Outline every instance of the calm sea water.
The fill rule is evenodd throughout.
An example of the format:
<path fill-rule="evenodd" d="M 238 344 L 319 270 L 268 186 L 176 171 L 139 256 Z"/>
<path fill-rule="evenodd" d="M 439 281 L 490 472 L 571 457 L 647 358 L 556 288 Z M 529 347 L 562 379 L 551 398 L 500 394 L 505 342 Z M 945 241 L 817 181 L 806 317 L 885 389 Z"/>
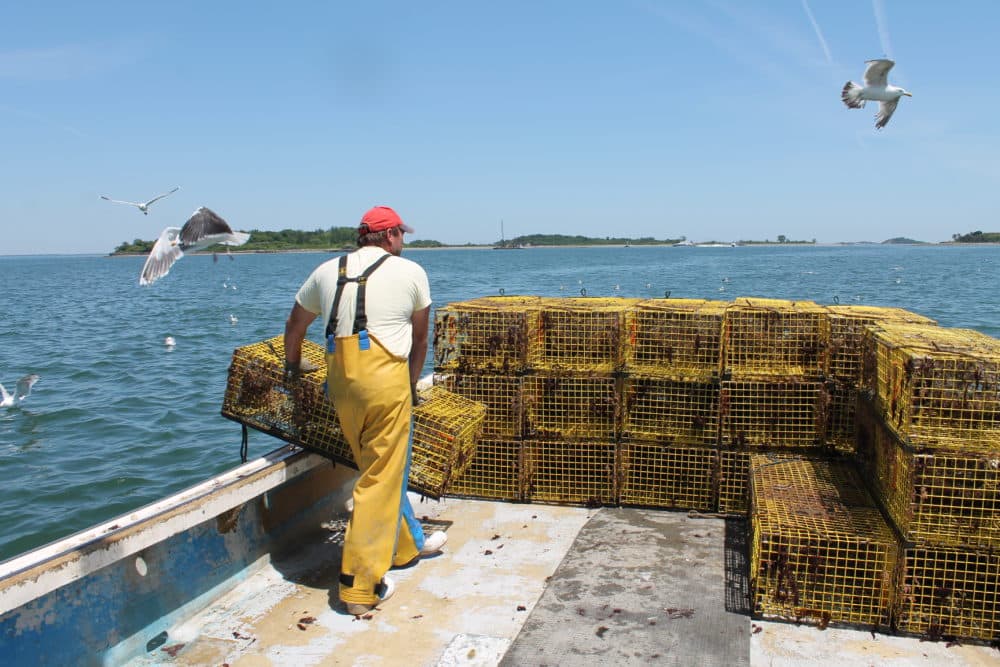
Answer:
<path fill-rule="evenodd" d="M 10 390 L 26 372 L 42 376 L 30 397 L 19 408 L 0 408 L 0 557 L 2 560 L 154 501 L 239 464 L 240 426 L 219 415 L 233 348 L 280 334 L 296 289 L 312 269 L 332 255 L 316 253 L 221 256 L 215 263 L 211 256 L 187 256 L 150 289 L 136 286 L 143 259 L 94 256 L 0 257 L 4 317 L 0 325 L 0 381 Z M 1000 338 L 1000 247 L 875 246 L 694 248 L 653 247 L 605 248 L 536 248 L 520 250 L 407 250 L 406 255 L 426 268 L 436 305 L 496 293 L 548 295 L 625 296 L 729 299 L 750 296 L 903 307 L 937 319 L 942 325 L 973 328 Z M 250 457 L 259 456 L 282 444 L 276 439 L 250 431 Z M 318 342 L 323 328 L 315 322 L 309 336 Z M 173 350 L 163 346 L 167 335 L 177 339 Z"/>

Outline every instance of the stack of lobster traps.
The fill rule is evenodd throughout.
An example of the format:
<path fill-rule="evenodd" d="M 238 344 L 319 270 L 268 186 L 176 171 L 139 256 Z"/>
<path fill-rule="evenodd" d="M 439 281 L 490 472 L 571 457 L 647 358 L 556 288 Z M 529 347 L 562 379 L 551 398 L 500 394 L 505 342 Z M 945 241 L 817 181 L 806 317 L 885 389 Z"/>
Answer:
<path fill-rule="evenodd" d="M 1000 638 L 1000 342 L 976 331 L 884 322 L 865 331 L 862 398 L 858 408 L 858 457 L 864 474 L 902 540 L 894 612 L 898 630 L 923 636 L 967 638 L 990 641 Z"/>

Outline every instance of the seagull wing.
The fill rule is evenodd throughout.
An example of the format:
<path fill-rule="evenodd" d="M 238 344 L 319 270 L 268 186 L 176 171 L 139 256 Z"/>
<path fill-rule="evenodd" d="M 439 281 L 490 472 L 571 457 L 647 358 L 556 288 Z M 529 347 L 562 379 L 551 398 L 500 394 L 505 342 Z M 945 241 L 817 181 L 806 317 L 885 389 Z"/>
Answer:
<path fill-rule="evenodd" d="M 181 229 L 180 234 L 181 247 L 186 250 L 199 250 L 216 244 L 233 245 L 244 245 L 251 235 L 243 232 L 234 232 L 227 222 L 210 209 L 203 207 L 199 207 Z"/>
<path fill-rule="evenodd" d="M 140 207 L 140 203 L 128 201 L 112 199 L 106 196 L 102 195 L 101 194 L 101 198 L 110 202 L 130 205 Z"/>
<path fill-rule="evenodd" d="M 163 231 L 153 247 L 144 265 L 140 275 L 139 284 L 144 286 L 149 285 L 158 279 L 166 275 L 174 262 L 183 257 L 183 252 L 177 241 L 181 228 L 173 227 L 167 227 Z"/>
<path fill-rule="evenodd" d="M 172 194 L 178 190 L 180 186 L 178 186 L 173 189 L 150 200 L 144 203 L 147 207 L 156 201 Z"/>
<path fill-rule="evenodd" d="M 0 406 L 7 406 L 13 404 L 13 398 L 8 392 L 2 384 L 0 384 Z"/>
<path fill-rule="evenodd" d="M 15 394 L 16 400 L 22 400 L 29 395 L 34 384 L 39 380 L 39 376 L 36 374 L 29 374 L 19 379 L 16 386 Z"/>
<path fill-rule="evenodd" d="M 876 120 L 875 129 L 882 129 L 889 121 L 897 107 L 898 102 L 898 98 L 890 101 L 883 101 L 879 103 L 879 110 L 875 117 Z"/>
<path fill-rule="evenodd" d="M 864 75 L 865 87 L 885 87 L 887 84 L 887 79 L 888 73 L 894 65 L 894 61 L 887 59 L 878 59 L 866 61 L 867 66 Z"/>

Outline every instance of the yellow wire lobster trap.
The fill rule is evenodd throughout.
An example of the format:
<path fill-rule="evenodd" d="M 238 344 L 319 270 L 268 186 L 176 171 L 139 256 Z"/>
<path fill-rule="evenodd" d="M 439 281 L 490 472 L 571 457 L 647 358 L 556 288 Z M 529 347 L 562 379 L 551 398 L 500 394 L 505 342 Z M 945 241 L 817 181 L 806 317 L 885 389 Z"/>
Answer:
<path fill-rule="evenodd" d="M 612 441 L 593 441 L 527 440 L 523 442 L 522 470 L 521 479 L 523 500 L 535 502 L 578 504 L 595 507 L 617 503 L 616 474 L 616 443 Z"/>
<path fill-rule="evenodd" d="M 639 299 L 585 297 L 575 298 L 547 298 L 542 300 L 537 337 L 529 345 L 529 367 L 534 370 L 609 373 L 621 371 L 623 363 L 622 353 L 624 332 L 624 312 Z"/>
<path fill-rule="evenodd" d="M 303 374 L 299 381 L 289 385 L 284 382 L 284 348 L 283 335 L 236 348 L 232 357 L 222 409 L 223 416 L 286 441 L 309 449 L 350 467 L 356 467 L 349 445 L 343 436 L 335 410 L 325 393 L 326 370 L 325 353 L 321 346 L 309 340 L 303 342 L 301 355 L 302 361 L 311 363 L 317 370 Z"/>
<path fill-rule="evenodd" d="M 715 506 L 715 483 L 719 452 L 713 447 L 694 447 L 672 446 L 628 440 L 619 443 L 618 474 L 619 499 L 622 504 L 657 508 L 711 511 Z"/>
<path fill-rule="evenodd" d="M 718 512 L 731 515 L 747 516 L 749 507 L 749 484 L 750 460 L 754 452 L 743 449 L 719 448 L 719 463 L 717 500 Z M 784 450 L 770 449 L 765 451 L 769 461 L 797 459 L 804 460 L 819 458 L 819 454 L 806 456 L 799 450 Z M 765 453 L 758 450 L 757 454 Z"/>
<path fill-rule="evenodd" d="M 859 477 L 847 462 L 807 460 L 773 460 L 766 454 L 751 455 L 750 491 L 751 505 L 751 588 L 754 612 L 765 617 L 825 625 L 832 623 L 862 625 L 869 629 L 889 627 L 895 591 L 893 577 L 900 551 L 897 538 L 865 490 Z"/>
<path fill-rule="evenodd" d="M 832 381 L 824 384 L 822 401 L 826 406 L 825 411 L 827 415 L 825 438 L 825 444 L 831 448 L 842 454 L 852 454 L 856 447 L 856 415 L 859 390 L 853 386 Z"/>
<path fill-rule="evenodd" d="M 866 327 L 886 322 L 915 323 L 931 325 L 937 324 L 934 320 L 901 308 L 860 305 L 831 305 L 826 307 L 828 311 L 829 329 L 829 343 L 827 367 L 827 373 L 831 378 L 854 387 L 861 386 L 862 355 L 862 345 Z"/>
<path fill-rule="evenodd" d="M 691 376 L 718 375 L 721 367 L 723 321 L 728 302 L 694 299 L 651 299 L 641 301 L 626 311 L 626 336 L 624 340 L 624 367 L 626 372 L 650 376 L 682 377 Z"/>
<path fill-rule="evenodd" d="M 433 343 L 435 370 L 480 371 L 511 373 L 521 372 L 527 369 L 529 347 L 536 339 L 541 298 L 529 296 L 492 296 L 461 302 L 452 303 L 435 310 Z"/>
<path fill-rule="evenodd" d="M 522 499 L 522 488 L 521 475 L 522 443 L 518 440 L 484 438 L 478 442 L 475 456 L 469 466 L 459 478 L 453 480 L 448 495 L 472 498 L 509 501 L 517 501 Z"/>
<path fill-rule="evenodd" d="M 479 373 L 456 372 L 450 373 L 436 374 L 434 383 L 454 393 L 485 405 L 486 409 L 483 425 L 483 436 L 493 438 L 517 438 L 522 436 L 524 431 L 523 377 L 496 373 Z"/>
<path fill-rule="evenodd" d="M 1000 452 L 992 453 L 918 452 L 900 442 L 886 425 L 874 407 L 866 403 L 859 409 L 859 458 L 868 477 L 896 527 L 907 540 L 924 545 L 960 547 L 1000 547 Z"/>
<path fill-rule="evenodd" d="M 824 442 L 827 418 L 823 384 L 819 381 L 801 380 L 794 378 L 762 378 L 722 381 L 720 393 L 720 443 L 725 446 L 740 448 L 809 448 L 822 446 Z"/>
<path fill-rule="evenodd" d="M 826 352 L 829 341 L 829 323 L 826 308 L 810 301 L 793 301 L 747 297 L 739 297 L 725 311 L 723 334 L 723 372 L 731 373 L 733 377 L 766 375 L 820 377 L 825 369 Z"/>
<path fill-rule="evenodd" d="M 867 328 L 864 343 L 863 380 L 864 387 L 873 393 L 889 427 L 907 444 L 920 448 L 991 452 L 1000 451 L 1000 341 L 974 330 L 905 324 L 884 323 Z"/>
<path fill-rule="evenodd" d="M 289 384 L 284 381 L 284 352 L 283 335 L 234 349 L 221 414 L 242 424 L 323 455 L 337 462 L 356 469 L 357 465 L 340 428 L 336 413 L 325 392 L 326 370 L 325 354 L 321 346 L 309 340 L 303 342 L 302 359 L 316 366 L 317 370 L 305 374 L 297 381 Z M 484 405 L 435 387 L 420 394 L 425 399 L 422 405 L 413 409 L 413 445 L 409 487 L 433 498 L 444 494 L 452 480 L 458 477 L 473 457 L 476 441 L 485 413 Z"/>
<path fill-rule="evenodd" d="M 900 575 L 894 613 L 896 626 L 899 631 L 923 636 L 933 640 L 959 638 L 995 641 L 1000 637 L 1000 552 L 992 550 L 980 550 L 919 546 L 906 546 L 901 555 Z"/>
<path fill-rule="evenodd" d="M 533 438 L 576 440 L 615 440 L 619 434 L 621 422 L 621 380 L 612 375 L 569 373 L 540 373 L 524 377 L 523 392 L 526 415 L 525 434 Z"/>
<path fill-rule="evenodd" d="M 684 444 L 714 446 L 718 441 L 720 383 L 709 374 L 699 378 L 686 378 L 640 377 L 633 375 L 624 379 L 623 386 L 624 405 L 621 437 L 638 440 L 646 440 L 664 444 Z"/>
<path fill-rule="evenodd" d="M 417 480 L 421 489 L 430 489 L 429 495 L 439 496 L 446 492 L 453 481 L 460 478 L 473 460 L 485 415 L 486 408 L 483 404 L 452 393 L 441 387 L 433 386 L 419 394 L 423 402 L 413 409 L 413 442 L 410 474 L 411 484 Z"/>

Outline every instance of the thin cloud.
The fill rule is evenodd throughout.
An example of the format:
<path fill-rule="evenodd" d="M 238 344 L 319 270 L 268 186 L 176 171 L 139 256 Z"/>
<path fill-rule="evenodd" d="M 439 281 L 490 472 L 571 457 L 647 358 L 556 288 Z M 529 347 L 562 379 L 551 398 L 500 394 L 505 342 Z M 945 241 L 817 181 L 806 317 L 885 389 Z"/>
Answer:
<path fill-rule="evenodd" d="M 872 0 L 874 14 L 880 41 L 884 56 L 890 59 L 893 58 L 888 26 L 884 4 L 881 0 Z"/>
<path fill-rule="evenodd" d="M 826 60 L 829 65 L 833 65 L 831 53 L 821 30 L 812 12 L 807 0 L 802 0 L 803 8 L 815 32 L 821 47 L 825 55 Z"/>
<path fill-rule="evenodd" d="M 130 44 L 100 45 L 65 44 L 51 47 L 0 51 L 0 79 L 12 79 L 30 81 L 50 81 L 71 80 L 103 72 L 138 60 L 141 51 Z"/>

